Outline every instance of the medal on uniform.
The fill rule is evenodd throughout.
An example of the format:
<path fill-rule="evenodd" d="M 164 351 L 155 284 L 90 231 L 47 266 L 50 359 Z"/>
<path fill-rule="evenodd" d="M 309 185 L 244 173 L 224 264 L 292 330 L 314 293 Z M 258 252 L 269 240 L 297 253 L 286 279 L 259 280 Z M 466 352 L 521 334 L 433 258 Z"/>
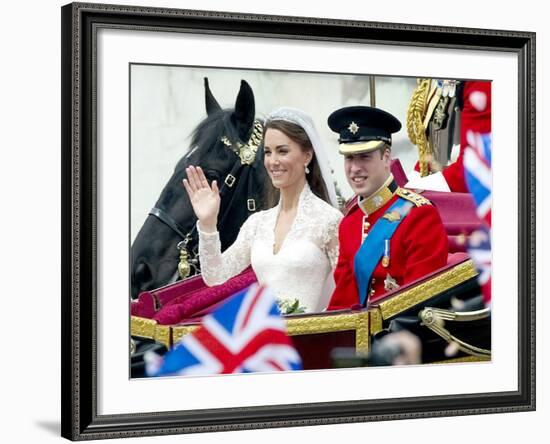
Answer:
<path fill-rule="evenodd" d="M 370 227 L 370 223 L 367 221 L 368 217 L 369 216 L 363 216 L 362 231 L 362 243 L 368 235 L 368 231 Z"/>
<path fill-rule="evenodd" d="M 385 239 L 384 255 L 382 259 L 382 266 L 386 268 L 388 267 L 390 263 L 390 260 L 389 253 L 390 255 L 389 239 Z"/>
<path fill-rule="evenodd" d="M 399 285 L 398 285 L 396 280 L 388 273 L 385 280 L 384 281 L 384 289 L 387 291 L 391 291 L 396 289 L 399 288 Z"/>

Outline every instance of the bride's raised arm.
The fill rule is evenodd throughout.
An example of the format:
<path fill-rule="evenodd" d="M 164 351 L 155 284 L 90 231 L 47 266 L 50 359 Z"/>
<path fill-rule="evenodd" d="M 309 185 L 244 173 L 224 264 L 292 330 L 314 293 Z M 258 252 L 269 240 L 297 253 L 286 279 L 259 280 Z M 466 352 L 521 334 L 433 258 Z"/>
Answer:
<path fill-rule="evenodd" d="M 222 284 L 232 277 L 238 274 L 250 265 L 250 253 L 256 227 L 257 214 L 254 214 L 245 221 L 240 230 L 237 238 L 233 244 L 222 253 L 219 232 L 206 232 L 201 229 L 199 221 L 197 224 L 197 228 L 199 235 L 199 256 L 202 276 L 205 283 L 209 286 Z"/>
<path fill-rule="evenodd" d="M 204 282 L 209 286 L 221 284 L 242 271 L 250 264 L 250 251 L 255 225 L 252 220 L 252 216 L 244 222 L 234 243 L 222 255 L 219 233 L 216 226 L 220 205 L 220 195 L 216 180 L 209 184 L 201 167 L 188 166 L 186 170 L 188 178 L 183 180 L 183 184 L 188 194 L 195 213 L 197 217 L 197 230 L 199 234 L 199 256 L 201 267 L 201 272 Z"/>

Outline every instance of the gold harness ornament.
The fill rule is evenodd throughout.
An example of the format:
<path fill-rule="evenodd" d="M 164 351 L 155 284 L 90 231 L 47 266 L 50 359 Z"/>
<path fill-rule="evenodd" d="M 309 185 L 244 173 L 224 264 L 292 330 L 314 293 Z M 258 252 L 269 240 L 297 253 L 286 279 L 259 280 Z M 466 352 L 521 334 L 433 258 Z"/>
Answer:
<path fill-rule="evenodd" d="M 188 260 L 188 255 L 187 251 L 185 247 L 181 247 L 180 250 L 180 256 L 178 266 L 178 272 L 181 279 L 184 279 L 189 276 L 191 268 L 189 263 Z"/>
<path fill-rule="evenodd" d="M 253 131 L 248 141 L 244 144 L 237 140 L 236 142 L 232 143 L 227 136 L 223 136 L 220 140 L 229 148 L 230 148 L 239 156 L 242 165 L 251 165 L 254 161 L 258 150 L 263 138 L 263 126 L 261 122 L 255 119 L 253 127 Z"/>
<path fill-rule="evenodd" d="M 187 278 L 191 273 L 191 268 L 194 267 L 196 272 L 201 272 L 198 268 L 198 260 L 195 258 L 190 259 L 187 249 L 188 244 L 191 240 L 191 236 L 189 232 L 183 241 L 178 243 L 177 248 L 179 251 L 179 262 L 177 267 L 180 278 L 183 279 Z"/>

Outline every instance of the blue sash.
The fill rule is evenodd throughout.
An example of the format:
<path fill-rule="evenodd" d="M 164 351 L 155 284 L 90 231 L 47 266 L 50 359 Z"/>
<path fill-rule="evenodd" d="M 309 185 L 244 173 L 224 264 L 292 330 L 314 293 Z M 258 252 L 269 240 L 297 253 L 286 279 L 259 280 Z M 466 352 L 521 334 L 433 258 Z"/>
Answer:
<path fill-rule="evenodd" d="M 401 216 L 396 220 L 391 220 L 382 216 L 377 221 L 372 227 L 364 241 L 354 257 L 354 271 L 361 305 L 365 305 L 371 277 L 376 266 L 384 254 L 385 241 L 390 239 L 413 205 L 414 204 L 400 197 L 386 211 L 385 215 L 396 212 Z"/>

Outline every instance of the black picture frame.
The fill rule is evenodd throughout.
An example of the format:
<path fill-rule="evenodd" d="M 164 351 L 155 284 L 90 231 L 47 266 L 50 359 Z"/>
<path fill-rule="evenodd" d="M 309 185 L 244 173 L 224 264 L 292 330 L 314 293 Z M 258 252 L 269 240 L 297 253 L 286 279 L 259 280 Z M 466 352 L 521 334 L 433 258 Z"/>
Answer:
<path fill-rule="evenodd" d="M 72 440 L 112 438 L 278 427 L 414 418 L 526 411 L 535 409 L 535 33 L 525 32 L 350 21 L 314 18 L 274 16 L 80 3 L 73 3 L 62 7 L 62 98 L 62 430 L 62 436 Z M 518 237 L 519 248 L 518 267 L 518 387 L 517 391 L 372 400 L 326 402 L 306 404 L 111 415 L 97 415 L 96 336 L 97 330 L 96 271 L 97 187 L 96 139 L 95 40 L 98 27 L 185 32 L 377 44 L 510 52 L 518 57 L 519 192 Z"/>

